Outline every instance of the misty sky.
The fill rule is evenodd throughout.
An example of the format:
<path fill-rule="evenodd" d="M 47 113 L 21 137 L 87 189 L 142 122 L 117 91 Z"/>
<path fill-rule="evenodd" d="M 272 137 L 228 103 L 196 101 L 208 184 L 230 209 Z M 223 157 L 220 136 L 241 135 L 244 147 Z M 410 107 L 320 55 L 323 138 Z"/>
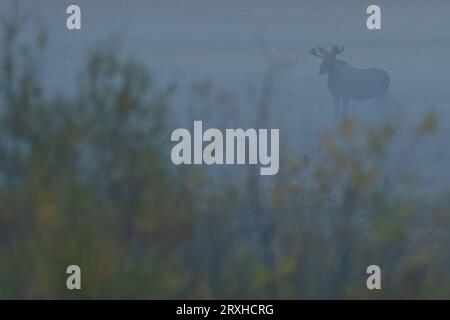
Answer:
<path fill-rule="evenodd" d="M 341 1 L 245 0 L 220 1 L 216 0 L 133 0 L 125 2 L 120 0 L 95 0 L 81 1 L 37 0 L 33 1 L 18 1 L 22 12 L 39 17 L 47 25 L 51 35 L 49 55 L 53 70 L 51 76 L 58 79 L 57 83 L 61 84 L 61 74 L 68 70 L 76 70 L 86 52 L 112 35 L 118 36 L 125 50 L 133 53 L 150 66 L 159 70 L 192 77 L 210 76 L 221 81 L 235 83 L 236 78 L 249 79 L 261 69 L 261 57 L 255 48 L 256 38 L 264 39 L 276 55 L 298 63 L 298 68 L 292 75 L 298 83 L 302 80 L 322 81 L 312 75 L 317 72 L 317 62 L 305 52 L 311 47 L 319 45 L 345 44 L 347 48 L 341 58 L 356 66 L 364 67 L 379 66 L 390 70 L 399 91 L 410 91 L 407 85 L 428 86 L 433 81 L 433 91 L 444 91 L 450 77 L 450 64 L 445 62 L 450 53 L 450 1 L 377 1 L 382 7 L 382 31 L 368 31 L 365 25 L 365 8 L 374 1 L 346 0 Z M 71 32 L 65 29 L 65 8 L 72 3 L 78 3 L 82 9 L 82 31 Z M 1 0 L 2 7 L 8 7 L 11 1 Z M 418 93 L 428 94 L 420 89 Z"/>
<path fill-rule="evenodd" d="M 330 123 L 332 106 L 324 77 L 317 75 L 320 61 L 306 52 L 314 46 L 346 45 L 346 49 L 339 57 L 354 66 L 364 68 L 377 67 L 386 69 L 392 78 L 391 95 L 406 107 L 407 116 L 422 114 L 424 106 L 433 105 L 440 113 L 443 130 L 435 143 L 418 155 L 418 162 L 432 158 L 436 161 L 422 166 L 427 169 L 427 177 L 433 181 L 440 180 L 444 185 L 450 178 L 448 145 L 449 140 L 450 102 L 450 0 L 416 1 L 412 0 L 376 1 L 382 7 L 382 31 L 369 31 L 366 27 L 366 7 L 374 1 L 358 0 L 325 1 L 275 0 L 85 0 L 78 1 L 50 0 L 17 1 L 1 0 L 2 16 L 8 15 L 8 7 L 14 2 L 19 2 L 20 12 L 31 16 L 47 26 L 50 35 L 48 49 L 45 54 L 44 77 L 50 88 L 69 91 L 75 85 L 77 75 L 88 53 L 94 48 L 105 43 L 113 36 L 117 37 L 122 51 L 136 57 L 150 68 L 160 79 L 179 79 L 187 82 L 208 77 L 222 90 L 230 90 L 243 94 L 249 83 L 260 80 L 264 66 L 263 59 L 256 46 L 257 39 L 263 39 L 275 58 L 292 62 L 291 68 L 281 75 L 277 82 L 277 93 L 273 104 L 277 111 L 272 123 L 284 129 L 301 144 L 313 141 L 318 129 Z M 65 26 L 66 7 L 70 4 L 79 4 L 82 9 L 82 31 L 68 31 Z M 358 118 L 372 117 L 374 104 L 368 102 L 351 106 L 351 112 Z"/>

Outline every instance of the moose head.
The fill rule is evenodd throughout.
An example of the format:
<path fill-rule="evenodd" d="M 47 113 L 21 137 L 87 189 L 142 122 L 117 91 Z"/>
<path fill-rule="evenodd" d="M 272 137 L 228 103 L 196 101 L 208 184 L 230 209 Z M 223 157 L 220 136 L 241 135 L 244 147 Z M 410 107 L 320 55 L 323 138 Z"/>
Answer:
<path fill-rule="evenodd" d="M 337 60 L 336 56 L 344 51 L 344 47 L 338 48 L 340 47 L 335 46 L 330 50 L 332 51 L 328 51 L 322 47 L 319 46 L 318 49 L 315 48 L 309 51 L 311 55 L 315 56 L 316 57 L 322 58 L 322 63 L 319 70 L 319 74 L 324 75 L 328 74 L 335 64 Z"/>

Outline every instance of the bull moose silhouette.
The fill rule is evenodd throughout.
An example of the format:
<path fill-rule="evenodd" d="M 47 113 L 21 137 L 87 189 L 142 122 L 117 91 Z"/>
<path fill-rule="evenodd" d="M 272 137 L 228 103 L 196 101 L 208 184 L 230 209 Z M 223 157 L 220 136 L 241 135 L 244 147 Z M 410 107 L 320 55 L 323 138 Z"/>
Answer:
<path fill-rule="evenodd" d="M 334 46 L 329 52 L 322 47 L 315 48 L 309 51 L 312 56 L 322 58 L 322 63 L 319 70 L 319 74 L 324 75 L 328 75 L 328 88 L 331 94 L 333 102 L 338 113 L 342 111 L 345 117 L 347 116 L 349 101 L 363 101 L 371 99 L 376 99 L 377 105 L 380 107 L 388 102 L 390 79 L 389 74 L 384 70 L 376 68 L 366 69 L 356 69 L 346 62 L 338 59 L 336 56 L 343 52 L 344 47 Z"/>

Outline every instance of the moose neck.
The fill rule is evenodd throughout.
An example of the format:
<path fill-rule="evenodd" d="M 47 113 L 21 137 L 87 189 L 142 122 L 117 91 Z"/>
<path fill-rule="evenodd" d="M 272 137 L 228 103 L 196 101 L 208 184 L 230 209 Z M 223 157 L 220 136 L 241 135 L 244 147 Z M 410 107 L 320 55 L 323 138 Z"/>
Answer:
<path fill-rule="evenodd" d="M 329 80 L 334 81 L 339 80 L 341 75 L 340 72 L 341 67 L 346 63 L 340 60 L 336 60 L 333 64 L 331 64 L 329 68 L 328 75 Z"/>

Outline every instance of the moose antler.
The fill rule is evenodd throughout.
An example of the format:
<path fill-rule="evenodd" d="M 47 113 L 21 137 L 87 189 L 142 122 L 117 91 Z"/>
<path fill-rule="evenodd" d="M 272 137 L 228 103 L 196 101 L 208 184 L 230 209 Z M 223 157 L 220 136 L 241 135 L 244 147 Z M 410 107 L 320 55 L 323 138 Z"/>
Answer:
<path fill-rule="evenodd" d="M 319 46 L 318 49 L 319 52 L 318 53 L 316 48 L 315 48 L 309 51 L 310 54 L 317 57 L 321 58 L 327 54 L 330 53 L 337 55 L 343 52 L 345 47 L 343 45 L 340 49 L 337 45 L 333 46 L 330 52 L 329 52 L 325 49 L 323 47 Z"/>
<path fill-rule="evenodd" d="M 333 46 L 332 51 L 335 55 L 337 55 L 343 52 L 345 47 L 343 45 L 339 50 L 338 46 Z"/>
<path fill-rule="evenodd" d="M 318 48 L 320 54 L 325 55 L 328 51 L 322 47 L 320 45 Z"/>
<path fill-rule="evenodd" d="M 308 52 L 310 53 L 310 54 L 316 57 L 322 58 L 324 55 L 323 49 L 324 50 L 322 47 L 319 47 L 319 52 L 320 50 L 321 54 L 317 53 L 317 52 L 316 48 L 314 48 Z"/>

